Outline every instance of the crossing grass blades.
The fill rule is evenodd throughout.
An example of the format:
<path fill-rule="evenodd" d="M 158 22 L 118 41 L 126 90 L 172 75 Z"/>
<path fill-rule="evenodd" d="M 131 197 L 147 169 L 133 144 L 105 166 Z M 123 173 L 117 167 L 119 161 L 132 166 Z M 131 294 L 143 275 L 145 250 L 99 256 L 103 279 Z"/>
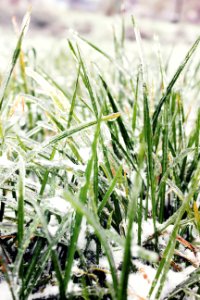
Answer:
<path fill-rule="evenodd" d="M 119 35 L 114 33 L 114 53 L 110 54 L 80 36 L 68 41 L 68 50 L 51 62 L 56 75 L 42 68 L 37 61 L 37 51 L 23 51 L 22 43 L 30 18 L 29 12 L 24 19 L 12 60 L 0 87 L 0 252 L 1 285 L 6 283 L 12 300 L 23 299 L 143 299 L 138 288 L 138 278 L 142 278 L 148 289 L 145 297 L 152 299 L 181 299 L 200 294 L 200 259 L 199 254 L 200 214 L 199 210 L 200 196 L 200 109 L 196 108 L 191 124 L 189 103 L 199 98 L 199 81 L 200 63 L 196 55 L 200 38 L 193 44 L 172 78 L 168 78 L 168 63 L 164 66 L 159 52 L 155 59 L 152 74 L 145 64 L 140 33 L 133 19 L 133 23 L 139 55 L 130 58 L 126 56 L 125 25 L 122 19 L 122 31 Z M 170 285 L 169 274 L 182 274 L 188 267 L 191 271 L 174 286 Z M 97 57 L 92 63 L 82 50 L 82 44 Z M 154 87 L 149 79 L 149 74 L 154 76 Z M 153 270 L 151 277 L 145 268 Z M 70 70 L 65 78 L 66 70 Z M 165 285 L 169 287 L 166 293 Z"/>

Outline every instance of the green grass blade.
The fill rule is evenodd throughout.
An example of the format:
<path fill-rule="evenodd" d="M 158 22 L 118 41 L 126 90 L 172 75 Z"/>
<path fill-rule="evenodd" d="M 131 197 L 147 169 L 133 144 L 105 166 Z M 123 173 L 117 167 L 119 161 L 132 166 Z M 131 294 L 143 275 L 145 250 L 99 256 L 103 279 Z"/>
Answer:
<path fill-rule="evenodd" d="M 25 220 L 24 209 L 25 188 L 25 165 L 23 160 L 21 157 L 20 162 L 19 173 L 18 192 L 18 211 L 17 216 L 18 220 L 17 225 L 18 223 L 18 232 L 17 234 L 18 238 L 19 248 L 21 248 L 24 234 L 24 224 Z"/>
<path fill-rule="evenodd" d="M 121 274 L 118 292 L 118 298 L 116 299 L 120 300 L 127 299 L 128 294 L 127 296 L 128 279 L 130 271 L 131 257 L 131 247 L 133 235 L 132 237 L 132 231 L 133 223 L 135 218 L 137 206 L 137 202 L 140 191 L 141 186 L 141 182 L 140 178 L 138 174 L 136 174 L 134 182 L 134 187 L 129 199 L 128 212 L 128 224 L 126 237 L 124 250 L 123 259 L 122 269 Z"/>
<path fill-rule="evenodd" d="M 89 41 L 85 38 L 79 35 L 78 36 L 79 38 L 86 43 L 95 50 L 101 54 L 105 57 L 110 61 L 111 61 L 113 60 L 111 56 L 109 55 L 104 51 L 94 44 Z"/>
<path fill-rule="evenodd" d="M 162 260 L 161 261 L 157 271 L 153 282 L 149 293 L 149 297 L 151 297 L 153 292 L 154 291 L 157 284 L 159 284 L 156 294 L 154 299 L 160 299 L 160 297 L 166 278 L 170 266 L 170 262 L 174 253 L 175 245 L 175 240 L 180 226 L 180 222 L 185 212 L 197 189 L 199 180 L 200 180 L 200 163 L 199 163 L 195 174 L 192 180 L 191 187 L 189 192 L 187 196 L 181 206 L 176 219 L 175 221 L 174 228 L 171 235 L 166 248 L 164 251 Z"/>
<path fill-rule="evenodd" d="M 98 117 L 98 110 L 96 101 L 93 90 L 86 68 L 82 58 L 81 55 L 79 48 L 78 47 L 78 52 L 80 64 L 81 67 L 83 72 L 83 76 L 82 76 L 84 84 L 87 89 L 90 96 L 91 101 L 93 109 L 94 112 L 96 117 Z"/>
<path fill-rule="evenodd" d="M 120 166 L 117 171 L 115 176 L 112 181 L 107 191 L 100 204 L 98 208 L 98 214 L 100 214 L 107 203 L 108 200 L 114 189 L 116 185 L 118 180 L 122 173 L 122 166 Z"/>
<path fill-rule="evenodd" d="M 78 71 L 77 78 L 76 80 L 74 93 L 73 95 L 71 104 L 69 114 L 67 126 L 69 128 L 71 124 L 72 119 L 75 105 L 76 98 L 78 87 L 79 79 L 80 71 L 80 67 L 79 65 Z"/>
<path fill-rule="evenodd" d="M 19 57 L 21 50 L 22 43 L 25 32 L 26 31 L 30 21 L 30 12 L 28 12 L 25 16 L 22 25 L 22 27 L 16 47 L 13 54 L 11 65 L 6 76 L 3 81 L 0 90 L 0 110 L 1 112 L 5 96 L 6 90 L 8 86 L 10 80 L 14 69 Z"/>
<path fill-rule="evenodd" d="M 162 107 L 165 102 L 170 95 L 172 91 L 172 89 L 177 80 L 188 62 L 193 55 L 200 41 L 200 37 L 199 36 L 186 55 L 184 60 L 180 66 L 178 68 L 172 79 L 168 85 L 166 89 L 166 91 L 162 98 L 161 98 L 155 111 L 153 117 L 153 131 L 154 133 L 157 125 L 158 118 L 160 114 Z"/>
<path fill-rule="evenodd" d="M 119 117 L 117 121 L 119 128 L 125 144 L 128 149 L 131 150 L 133 149 L 133 143 L 130 138 L 128 133 L 127 129 L 126 129 L 121 117 Z M 114 99 L 111 94 L 111 93 L 107 84 L 101 75 L 99 75 L 102 82 L 104 88 L 106 92 L 110 103 L 112 107 L 114 113 L 120 112 L 116 104 Z"/>
<path fill-rule="evenodd" d="M 156 232 L 156 194 L 155 179 L 154 170 L 153 151 L 153 139 L 151 123 L 149 112 L 149 106 L 148 102 L 147 89 L 146 85 L 144 85 L 144 128 L 145 138 L 147 146 L 147 162 L 148 172 L 147 170 L 148 181 L 150 184 L 151 194 L 152 208 L 152 212 L 154 228 L 154 232 Z"/>
<path fill-rule="evenodd" d="M 168 165 L 168 128 L 169 116 L 168 118 L 169 113 L 168 106 L 168 102 L 165 103 L 165 108 L 163 122 L 163 132 L 162 151 L 162 174 L 164 175 L 167 169 Z M 160 196 L 159 216 L 159 221 L 161 224 L 164 220 L 165 201 L 165 197 L 166 197 L 165 193 L 166 191 L 166 187 L 165 183 L 163 183 Z"/>
<path fill-rule="evenodd" d="M 65 292 L 67 290 L 71 274 L 71 269 L 73 264 L 74 256 L 79 235 L 82 221 L 82 216 L 81 214 L 77 212 L 76 214 L 74 227 L 70 242 L 70 247 L 64 277 L 64 288 Z M 86 203 L 87 201 L 87 195 L 90 185 L 90 181 L 92 173 L 92 169 L 94 161 L 94 157 L 96 150 L 100 127 L 101 122 L 100 118 L 97 122 L 97 128 L 95 134 L 92 146 L 92 157 L 89 159 L 85 173 L 85 183 L 81 189 L 80 191 L 79 198 L 82 203 Z"/>
<path fill-rule="evenodd" d="M 65 192 L 64 195 L 65 199 L 71 203 L 71 204 L 81 215 L 86 217 L 88 223 L 94 228 L 95 232 L 102 244 L 106 253 L 110 266 L 113 283 L 114 292 L 116 293 L 118 289 L 118 285 L 117 272 L 115 264 L 112 253 L 110 247 L 105 238 L 106 234 L 102 228 L 98 223 L 91 212 L 86 209 L 82 203 L 71 196 L 69 193 Z"/>
<path fill-rule="evenodd" d="M 83 130 L 95 125 L 96 123 L 97 125 L 98 120 L 94 120 L 94 121 L 87 122 L 82 124 L 82 125 L 69 129 L 65 130 L 65 131 L 60 133 L 51 139 L 47 143 L 45 142 L 43 146 L 44 148 L 54 144 L 63 139 L 71 136 L 82 131 Z M 112 114 L 105 116 L 100 120 L 105 121 L 109 121 L 113 119 L 114 118 L 118 118 L 119 116 L 119 114 Z"/>

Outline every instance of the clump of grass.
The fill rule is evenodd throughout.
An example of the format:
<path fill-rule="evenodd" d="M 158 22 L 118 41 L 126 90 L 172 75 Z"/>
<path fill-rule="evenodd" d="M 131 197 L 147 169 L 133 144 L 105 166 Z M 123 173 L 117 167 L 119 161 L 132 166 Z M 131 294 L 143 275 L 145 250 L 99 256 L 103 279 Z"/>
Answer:
<path fill-rule="evenodd" d="M 191 62 L 199 43 L 200 37 L 196 40 L 173 76 L 166 86 L 163 78 L 168 76 L 159 56 L 158 67 L 155 76 L 155 92 L 152 96 L 153 88 L 148 81 L 148 70 L 144 62 L 140 33 L 133 19 L 133 23 L 139 52 L 138 64 L 127 64 L 126 47 L 123 22 L 120 38 L 114 33 L 115 55 L 106 52 L 91 42 L 79 37 L 77 43 L 69 39 L 68 43 L 71 57 L 69 63 L 74 75 L 69 74 L 70 90 L 45 71 L 30 60 L 25 60 L 26 52 L 22 56 L 22 39 L 30 17 L 26 17 L 14 52 L 11 66 L 1 86 L 0 95 L 0 184 L 1 194 L 0 225 L 1 271 L 9 286 L 13 299 L 24 299 L 50 285 L 58 287 L 57 299 L 126 299 L 133 293 L 137 292 L 137 282 L 133 283 L 136 287 L 133 292 L 129 287 L 131 275 L 136 271 L 138 258 L 144 265 L 151 264 L 156 274 L 149 289 L 149 297 L 153 299 L 198 293 L 199 267 L 173 291 L 163 294 L 163 289 L 168 279 L 169 269 L 175 266 L 176 270 L 187 267 L 191 262 L 187 257 L 175 257 L 176 252 L 180 254 L 178 240 L 191 250 L 195 256 L 199 248 L 198 242 L 200 217 L 199 210 L 199 192 L 200 166 L 199 159 L 200 111 L 196 110 L 192 127 L 188 134 L 188 114 L 185 103 L 198 94 L 199 85 L 198 78 L 200 63 Z M 98 58 L 93 66 L 87 56 L 83 55 L 81 48 L 82 41 L 96 52 Z M 163 249 L 161 237 L 168 228 L 172 228 L 170 236 Z M 152 224 L 152 233 L 144 238 L 147 224 Z M 184 92 L 186 86 L 190 92 L 190 99 L 186 98 Z M 189 64 L 193 80 L 191 85 L 188 69 Z M 120 249 L 120 264 L 115 252 Z M 105 66 L 109 62 L 109 71 Z M 176 88 L 178 79 L 180 87 Z M 62 75 L 62 69 L 57 71 Z"/>

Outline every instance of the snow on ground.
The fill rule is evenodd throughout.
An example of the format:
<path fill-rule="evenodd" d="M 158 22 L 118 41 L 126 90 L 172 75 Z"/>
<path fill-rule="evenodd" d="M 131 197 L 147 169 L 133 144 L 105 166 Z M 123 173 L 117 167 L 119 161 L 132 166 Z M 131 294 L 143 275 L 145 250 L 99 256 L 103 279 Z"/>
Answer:
<path fill-rule="evenodd" d="M 46 297 L 46 298 L 50 296 L 54 296 L 55 294 L 55 297 L 58 293 L 58 286 L 47 285 L 45 289 L 44 289 L 42 293 L 35 293 L 35 294 L 30 296 L 28 299 L 28 300 L 32 300 L 37 299 L 41 297 Z"/>
<path fill-rule="evenodd" d="M 0 283 L 0 298 L 3 300 L 12 300 L 12 295 L 11 293 L 8 285 L 6 281 L 5 283 L 4 281 Z"/>
<path fill-rule="evenodd" d="M 136 261 L 135 264 L 138 268 L 138 272 L 132 274 L 131 273 L 129 277 L 128 290 L 129 295 L 128 298 L 130 300 L 147 299 L 148 294 L 155 275 L 157 270 L 150 266 L 148 266 L 139 261 Z M 189 266 L 182 271 L 180 272 L 175 272 L 171 270 L 169 271 L 161 297 L 161 299 L 164 299 L 168 294 L 174 290 L 176 286 L 182 282 L 187 279 L 187 277 L 191 272 L 195 270 L 195 268 L 191 266 Z"/>

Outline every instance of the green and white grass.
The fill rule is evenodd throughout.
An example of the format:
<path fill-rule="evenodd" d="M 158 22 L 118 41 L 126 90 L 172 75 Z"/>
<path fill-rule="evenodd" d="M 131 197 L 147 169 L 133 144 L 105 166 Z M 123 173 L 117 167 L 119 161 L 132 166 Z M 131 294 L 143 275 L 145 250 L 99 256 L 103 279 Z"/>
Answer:
<path fill-rule="evenodd" d="M 200 277 L 199 239 L 200 229 L 199 196 L 200 164 L 199 139 L 200 135 L 199 82 L 200 62 L 197 55 L 200 37 L 194 42 L 172 78 L 168 78 L 169 63 L 158 50 L 153 60 L 146 64 L 148 57 L 144 57 L 140 32 L 132 19 L 139 54 L 131 58 L 126 55 L 125 28 L 123 19 L 120 33 L 113 33 L 114 54 L 103 51 L 103 45 L 99 46 L 76 35 L 73 39 L 66 41 L 66 53 L 62 53 L 52 62 L 46 56 L 46 63 L 55 66 L 55 77 L 37 63 L 36 50 L 22 51 L 22 41 L 29 22 L 29 12 L 25 17 L 11 64 L 1 84 L 0 95 L 0 196 L 1 264 L 2 278 L 8 283 L 11 299 L 32 299 L 30 296 L 46 287 L 58 287 L 57 299 L 141 299 L 142 295 L 137 290 L 138 280 L 132 275 L 142 273 L 136 265 L 143 263 L 143 278 L 149 281 L 145 297 L 152 299 L 184 299 L 200 295 L 199 281 Z M 176 284 L 169 282 L 173 267 L 173 273 L 180 273 L 189 268 L 191 273 Z M 94 62 L 82 49 L 82 45 L 97 54 Z M 153 275 L 148 278 L 144 266 L 151 267 Z M 185 248 L 177 240 L 178 236 L 184 238 Z"/>

